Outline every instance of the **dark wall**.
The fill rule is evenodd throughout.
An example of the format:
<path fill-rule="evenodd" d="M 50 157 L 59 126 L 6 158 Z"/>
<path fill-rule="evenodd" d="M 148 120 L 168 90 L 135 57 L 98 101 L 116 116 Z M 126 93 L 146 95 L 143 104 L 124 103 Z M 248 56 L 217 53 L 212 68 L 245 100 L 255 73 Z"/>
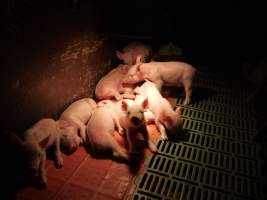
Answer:
<path fill-rule="evenodd" d="M 105 18 L 103 26 L 108 32 L 127 35 L 159 37 L 159 39 L 168 38 L 177 42 L 188 54 L 193 61 L 209 65 L 215 68 L 219 68 L 227 70 L 232 69 L 239 70 L 241 63 L 245 60 L 257 60 L 262 58 L 266 53 L 266 21 L 267 17 L 265 4 L 254 1 L 240 1 L 236 0 L 214 1 L 206 1 L 152 0 L 143 1 L 139 0 L 130 2 L 119 0 L 117 1 L 109 1 L 108 5 L 104 13 Z"/>
<path fill-rule="evenodd" d="M 107 72 L 109 66 L 107 64 L 110 57 L 114 57 L 114 50 L 119 49 L 130 40 L 142 40 L 156 48 L 162 43 L 171 41 L 183 48 L 188 62 L 193 62 L 198 69 L 201 65 L 209 66 L 211 71 L 227 71 L 231 74 L 239 72 L 243 61 L 248 60 L 255 61 L 259 60 L 266 55 L 266 17 L 265 6 L 256 2 L 236 1 L 225 0 L 220 3 L 216 1 L 209 2 L 203 1 L 141 0 L 131 1 L 114 0 L 108 1 L 100 0 L 96 1 L 80 0 L 75 6 L 72 0 L 65 1 L 39 0 L 29 0 L 25 1 L 5 0 L 2 5 L 4 35 L 2 39 L 1 54 L 3 58 L 1 66 L 1 90 L 2 94 L 0 107 L 2 116 L 1 127 L 16 130 L 22 130 L 40 118 L 48 116 L 57 117 L 62 110 L 70 103 L 76 99 L 86 96 L 92 96 L 95 84 L 103 74 Z M 110 42 L 114 48 L 110 48 Z"/>
<path fill-rule="evenodd" d="M 93 97 L 94 88 L 98 80 L 108 71 L 110 55 L 105 38 L 95 29 L 95 25 L 90 17 L 91 13 L 81 13 L 90 10 L 89 6 L 79 14 L 72 10 L 71 4 L 57 4 L 50 1 L 40 1 L 37 3 L 34 1 L 24 1 L 30 4 L 22 4 L 23 1 L 18 1 L 17 5 L 13 0 L 12 9 L 16 11 L 6 15 L 5 28 L 6 36 L 3 41 L 3 64 L 0 69 L 1 89 L 2 94 L 0 107 L 1 119 L 1 129 L 7 129 L 19 132 L 24 130 L 41 118 L 46 117 L 52 117 L 56 119 L 65 108 L 71 103 L 79 98 L 88 97 Z"/>

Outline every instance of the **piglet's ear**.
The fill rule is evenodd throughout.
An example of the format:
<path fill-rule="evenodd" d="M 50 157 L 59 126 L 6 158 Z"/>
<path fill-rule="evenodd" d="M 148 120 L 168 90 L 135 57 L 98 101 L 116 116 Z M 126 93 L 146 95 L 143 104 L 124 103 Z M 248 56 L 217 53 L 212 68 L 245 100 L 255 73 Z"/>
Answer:
<path fill-rule="evenodd" d="M 127 110 L 128 106 L 128 104 L 124 101 L 122 101 L 122 110 L 125 111 Z"/>
<path fill-rule="evenodd" d="M 143 109 L 147 109 L 149 105 L 149 102 L 147 97 L 143 102 L 142 105 Z"/>
<path fill-rule="evenodd" d="M 119 51 L 116 51 L 116 55 L 118 59 L 123 60 L 123 53 Z"/>
<path fill-rule="evenodd" d="M 44 149 L 47 145 L 49 141 L 49 136 L 45 138 L 39 142 L 39 145 Z"/>

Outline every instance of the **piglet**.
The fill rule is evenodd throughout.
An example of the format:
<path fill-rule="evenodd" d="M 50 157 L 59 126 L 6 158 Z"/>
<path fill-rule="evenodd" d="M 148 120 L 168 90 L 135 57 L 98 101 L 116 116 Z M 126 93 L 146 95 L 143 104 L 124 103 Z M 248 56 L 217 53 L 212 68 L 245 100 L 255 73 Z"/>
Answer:
<path fill-rule="evenodd" d="M 164 62 L 157 62 L 143 63 L 141 57 L 137 56 L 136 64 L 129 69 L 128 72 L 123 79 L 123 83 L 131 84 L 135 84 L 142 81 L 146 79 L 151 81 L 156 84 L 157 88 L 161 91 L 163 85 L 166 86 L 174 86 L 178 87 L 183 86 L 185 91 L 185 98 L 182 105 L 186 105 L 190 103 L 191 96 L 192 90 L 192 85 L 193 79 L 197 71 L 195 68 L 188 64 L 183 62 L 174 61 Z"/>
<path fill-rule="evenodd" d="M 78 136 L 78 132 L 85 143 L 86 139 L 86 125 L 88 121 L 91 116 L 92 111 L 97 107 L 96 103 L 93 99 L 89 98 L 85 98 L 78 100 L 73 103 L 68 107 L 66 109 L 61 115 L 60 118 L 60 120 L 64 120 L 70 123 L 70 124 L 75 127 L 72 127 L 77 129 L 76 135 Z M 71 129 L 71 127 L 67 126 L 66 129 Z"/>
<path fill-rule="evenodd" d="M 157 148 L 154 143 L 150 140 L 148 132 L 146 128 L 144 113 L 148 106 L 148 100 L 144 99 L 140 104 L 136 104 L 134 100 L 128 99 L 123 99 L 125 100 L 115 101 L 109 101 L 108 106 L 117 117 L 120 125 L 123 129 L 126 134 L 126 138 L 129 146 L 129 149 L 130 153 L 134 153 L 134 143 L 136 136 L 136 135 L 139 131 L 142 134 L 145 141 L 149 149 L 153 152 L 157 152 Z"/>
<path fill-rule="evenodd" d="M 147 45 L 146 45 L 139 41 L 135 41 L 130 43 L 125 47 L 123 48 L 122 52 L 118 51 L 116 51 L 117 58 L 123 61 L 124 64 L 130 65 L 134 65 L 136 61 L 136 58 L 138 55 L 141 56 L 141 61 L 144 62 L 149 62 L 152 56 L 152 48 Z"/>
<path fill-rule="evenodd" d="M 100 79 L 96 86 L 95 93 L 96 98 L 100 100 L 107 99 L 111 99 L 116 98 L 114 99 L 119 100 L 123 98 L 129 98 L 133 99 L 136 95 L 132 94 L 133 90 L 133 86 L 128 84 L 123 84 L 122 81 L 123 77 L 127 74 L 129 67 L 128 65 L 123 65 L 121 64 L 112 70 L 106 75 Z"/>
<path fill-rule="evenodd" d="M 159 131 L 161 135 L 161 139 L 165 140 L 169 138 L 168 137 L 166 133 L 165 128 L 170 132 L 171 136 L 175 137 L 178 134 L 182 133 L 182 124 L 183 126 L 181 115 L 180 117 L 181 110 L 180 106 L 174 111 L 171 106 L 167 99 L 163 98 L 153 82 L 146 80 L 141 86 L 136 88 L 135 90 L 136 94 L 136 99 L 134 100 L 138 103 L 142 102 L 145 98 L 147 98 L 149 102 L 148 106 L 148 110 L 152 112 L 154 116 L 155 124 Z"/>
<path fill-rule="evenodd" d="M 59 124 L 55 120 L 48 118 L 44 118 L 37 122 L 30 128 L 24 132 L 23 137 L 22 144 L 28 165 L 29 169 L 35 174 L 37 173 L 40 180 L 41 186 L 45 187 L 47 184 L 47 180 L 45 168 L 46 156 L 46 150 L 54 145 L 55 149 L 54 151 L 55 155 L 55 163 L 56 167 L 63 167 L 63 160 L 60 148 L 60 135 Z"/>
<path fill-rule="evenodd" d="M 114 113 L 112 113 L 112 110 L 108 107 L 102 106 L 98 106 L 94 111 L 87 125 L 87 135 L 89 142 L 90 145 L 94 154 L 102 153 L 111 152 L 114 157 L 125 161 L 129 160 L 129 155 L 126 149 L 125 149 L 119 145 L 116 141 L 113 136 L 115 128 L 116 123 L 118 123 L 114 117 Z"/>
<path fill-rule="evenodd" d="M 79 128 L 75 126 L 69 122 L 64 120 L 58 120 L 57 123 L 59 128 L 60 138 L 60 146 L 61 150 L 64 154 L 69 155 L 75 152 L 82 143 L 82 139 L 76 134 L 79 132 Z"/>

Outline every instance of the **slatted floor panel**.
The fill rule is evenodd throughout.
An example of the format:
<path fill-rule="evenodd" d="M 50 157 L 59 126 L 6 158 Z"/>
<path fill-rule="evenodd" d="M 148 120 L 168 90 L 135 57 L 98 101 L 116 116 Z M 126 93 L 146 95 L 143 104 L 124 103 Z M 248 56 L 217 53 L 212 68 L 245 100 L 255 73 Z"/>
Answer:
<path fill-rule="evenodd" d="M 185 107 L 182 113 L 182 117 L 184 121 L 183 127 L 188 131 L 189 136 L 187 141 L 165 141 L 159 140 L 157 144 L 159 152 L 153 155 L 146 160 L 144 173 L 138 176 L 135 181 L 136 185 L 136 191 L 127 199 L 134 200 L 145 200 L 160 199 L 177 200 L 181 199 L 196 200 L 232 200 L 251 199 L 260 200 L 266 199 L 266 194 L 265 189 L 266 185 L 263 175 L 263 163 L 260 146 L 253 142 L 253 138 L 256 132 L 255 121 L 251 116 L 252 108 L 245 100 L 249 93 L 249 89 L 245 88 L 237 81 L 226 81 L 213 79 L 206 76 L 200 76 L 195 79 L 193 90 L 193 103 Z M 211 92 L 204 95 L 200 95 L 203 90 Z M 181 105 L 183 98 L 177 100 L 177 105 Z"/>

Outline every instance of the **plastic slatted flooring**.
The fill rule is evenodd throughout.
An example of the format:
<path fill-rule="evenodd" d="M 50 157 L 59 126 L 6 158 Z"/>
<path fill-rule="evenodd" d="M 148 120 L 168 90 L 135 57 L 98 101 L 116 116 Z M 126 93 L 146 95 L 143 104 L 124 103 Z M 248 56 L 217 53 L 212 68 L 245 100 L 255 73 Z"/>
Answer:
<path fill-rule="evenodd" d="M 188 130 L 189 140 L 182 142 L 165 141 L 159 140 L 157 145 L 160 153 L 153 155 L 146 160 L 144 173 L 138 176 L 135 181 L 136 185 L 135 193 L 128 199 L 135 200 L 164 199 L 217 200 L 266 199 L 266 195 L 263 189 L 266 187 L 262 170 L 263 161 L 260 152 L 260 146 L 253 142 L 253 137 L 255 134 L 255 122 L 251 116 L 251 112 L 252 108 L 246 103 L 246 99 L 248 92 L 238 82 L 217 80 L 203 76 L 197 78 L 194 83 L 193 94 L 202 89 L 211 90 L 213 94 L 201 99 L 195 101 L 190 105 L 184 108 L 182 115 L 184 122 L 184 128 Z M 177 104 L 180 105 L 183 99 L 179 99 Z"/>

